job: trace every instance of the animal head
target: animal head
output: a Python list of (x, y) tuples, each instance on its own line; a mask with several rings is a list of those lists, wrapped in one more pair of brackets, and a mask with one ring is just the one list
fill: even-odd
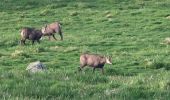
[(47, 25), (44, 26), (46, 27), (42, 27), (41, 31), (42, 33), (46, 33), (46, 31)]
[(112, 64), (111, 57), (105, 57), (107, 65), (108, 64)]

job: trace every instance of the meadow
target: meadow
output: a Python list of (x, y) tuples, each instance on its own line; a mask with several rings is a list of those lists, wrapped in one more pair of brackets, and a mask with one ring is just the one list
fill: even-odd
[[(69, 99), (74, 100), (135, 100), (139, 99), (150, 100), (168, 100), (170, 97), (170, 46), (165, 44), (161, 44), (166, 37), (170, 37), (170, 19), (166, 18), (170, 15), (170, 0), (1, 0), (0, 5), (0, 99), (5, 100), (65, 100)], [(43, 37), (40, 44), (31, 45), (31, 41), (26, 41), (26, 45), (24, 46), (19, 45), (20, 35), (20, 29), (23, 27), (35, 27), (39, 29), (45, 25), (56, 21), (60, 21), (62, 25), (62, 29), (64, 33), (64, 40), (60, 42), (60, 36), (56, 34), (58, 41), (53, 40), (49, 42), (48, 37)], [(108, 55), (112, 56), (112, 61), (113, 65), (104, 65), (105, 74), (103, 76), (99, 69), (93, 74), (92, 69), (87, 67), (80, 73), (77, 72), (79, 65), (79, 58), (80, 54), (86, 52), (104, 55)], [(47, 66), (47, 72), (31, 74), (25, 70), (28, 64), (38, 60), (39, 60)]]

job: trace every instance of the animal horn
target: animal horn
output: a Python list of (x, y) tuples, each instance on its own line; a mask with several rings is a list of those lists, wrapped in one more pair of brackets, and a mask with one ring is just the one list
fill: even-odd
[(45, 24), (45, 29), (47, 26), (47, 24)]
[(106, 57), (109, 57), (109, 55), (107, 51)]

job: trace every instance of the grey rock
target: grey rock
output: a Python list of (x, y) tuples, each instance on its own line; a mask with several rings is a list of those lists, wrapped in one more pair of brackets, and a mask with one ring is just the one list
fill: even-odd
[(42, 72), (46, 70), (46, 66), (42, 63), (39, 61), (35, 61), (37, 62), (33, 62), (28, 65), (26, 69), (28, 71), (34, 73), (38, 72)]

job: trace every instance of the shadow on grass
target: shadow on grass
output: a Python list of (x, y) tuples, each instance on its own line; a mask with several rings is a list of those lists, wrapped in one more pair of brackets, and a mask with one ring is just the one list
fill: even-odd
[(138, 74), (138, 72), (136, 71), (130, 71), (126, 69), (119, 69), (115, 68), (113, 69), (106, 69), (105, 71), (106, 75), (112, 75), (125, 76), (134, 76)]
[(152, 91), (148, 89), (150, 88), (143, 86), (135, 86), (131, 87), (128, 87), (123, 89), (123, 91), (119, 94), (122, 98), (123, 96), (125, 100), (126, 97), (126, 99), (131, 100), (135, 100), (136, 98), (140, 99), (138, 98), (143, 99), (144, 99), (144, 100), (149, 98), (150, 99), (154, 99), (154, 95), (158, 93), (157, 91)]
[(6, 39), (2, 41), (0, 41), (0, 47), (11, 47), (19, 45), (19, 40), (15, 39), (8, 40)]
[(166, 70), (170, 70), (170, 63), (158, 62), (153, 63), (150, 67), (152, 69), (157, 69), (164, 68)]

